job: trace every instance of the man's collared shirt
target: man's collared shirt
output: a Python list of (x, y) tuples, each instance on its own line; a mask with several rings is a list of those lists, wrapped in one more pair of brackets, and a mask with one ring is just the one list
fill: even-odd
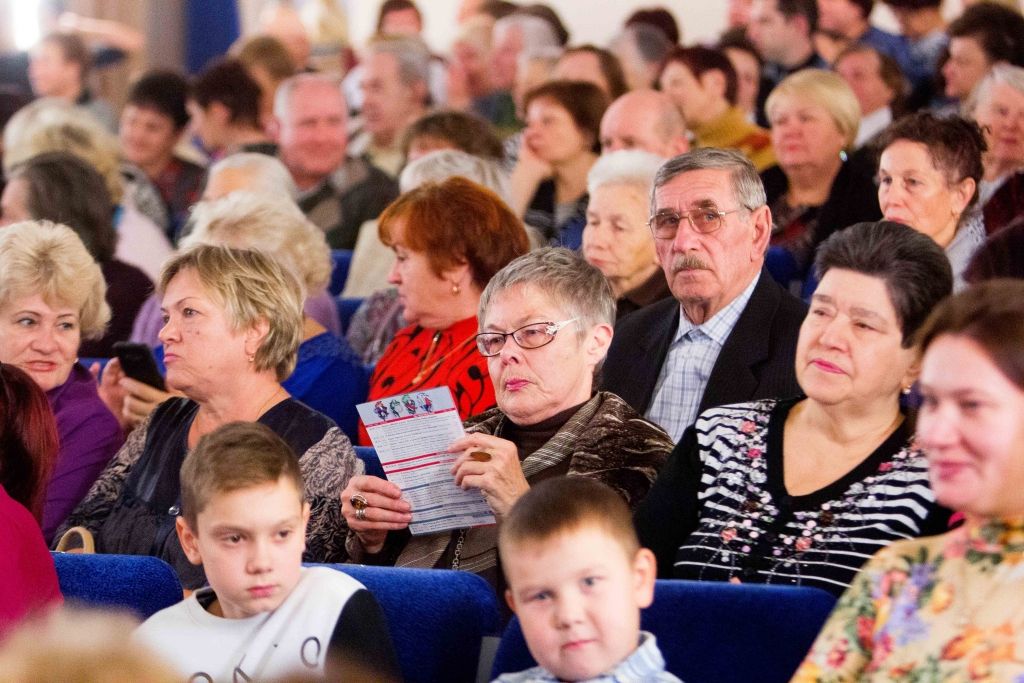
[[(638, 683), (642, 681), (652, 683), (681, 683), (680, 679), (665, 670), (664, 659), (657, 645), (655, 636), (648, 632), (641, 632), (639, 645), (633, 653), (610, 671), (582, 683)], [(540, 666), (520, 672), (505, 674), (496, 679), (494, 683), (556, 683), (561, 680)]]
[(703, 324), (695, 325), (687, 318), (684, 310), (680, 307), (679, 325), (662, 366), (650, 406), (645, 417), (659, 425), (677, 442), (687, 427), (695, 421), (711, 373), (720, 352), (752, 295), (760, 275), (758, 272), (745, 290), (724, 308)]

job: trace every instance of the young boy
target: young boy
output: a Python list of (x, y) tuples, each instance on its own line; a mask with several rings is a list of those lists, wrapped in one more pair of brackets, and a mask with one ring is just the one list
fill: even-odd
[(177, 520), (177, 533), (189, 561), (203, 565), (210, 587), (198, 590), (185, 601), (155, 614), (138, 629), (135, 636), (177, 667), (188, 680), (220, 681), (265, 680), (292, 674), (324, 675), (328, 671), (332, 680), (366, 680), (365, 674), (372, 671), (374, 680), (398, 680), (398, 669), (389, 635), (377, 603), (363, 586), (343, 573), (325, 567), (305, 568), (301, 566), (310, 507), (303, 499), (302, 477), (296, 457), (281, 439), (261, 423), (230, 423), (203, 437), (186, 458), (181, 469), (181, 515)]
[(536, 681), (661, 681), (678, 683), (679, 679), (664, 670), (664, 662), (652, 633), (640, 632), (640, 610), (652, 603), (657, 564), (651, 550), (640, 548), (628, 508), (619, 494), (603, 484), (583, 477), (561, 477), (540, 482), (517, 502), (503, 522), (499, 534), (499, 551), (508, 585), (505, 598), (518, 617), (531, 654), (541, 666), (497, 678), (498, 683), (522, 683)]

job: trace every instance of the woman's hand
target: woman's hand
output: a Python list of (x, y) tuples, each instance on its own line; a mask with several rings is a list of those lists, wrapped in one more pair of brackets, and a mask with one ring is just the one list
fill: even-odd
[(463, 451), (462, 455), (457, 459), (451, 470), (455, 477), (455, 483), (463, 489), (476, 488), (480, 489), (496, 517), (504, 517), (519, 498), (531, 488), (523, 473), (516, 446), (510, 441), (486, 434), (468, 434), (453, 443), (449, 448), (451, 452)]
[[(126, 376), (117, 358), (113, 358), (106, 364), (99, 381), (99, 396), (118, 420), (122, 427), (127, 431), (141, 423), (160, 403), (177, 394), (165, 392)], [(90, 369), (95, 376), (99, 369), (97, 364)]]
[[(388, 531), (405, 529), (412, 520), (411, 505), (401, 497), (402, 491), (396, 484), (374, 476), (358, 475), (351, 478), (348, 485), (341, 493), (342, 512), (349, 526), (358, 536), (366, 552), (370, 554), (379, 553), (383, 548)], [(352, 502), (353, 496), (361, 496), (366, 501), (363, 518), (360, 519)]]

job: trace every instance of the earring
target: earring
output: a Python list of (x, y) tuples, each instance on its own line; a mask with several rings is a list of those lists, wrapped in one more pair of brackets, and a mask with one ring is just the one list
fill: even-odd
[(255, 359), (255, 355), (253, 354), (249, 354), (251, 355), (248, 355), (247, 359), (249, 363), (253, 363)]
[(457, 282), (453, 282), (451, 288), (451, 292), (453, 296), (457, 296), (461, 293), (461, 289)]
[(912, 386), (906, 386), (902, 388), (901, 393), (906, 396), (910, 394), (911, 392)]

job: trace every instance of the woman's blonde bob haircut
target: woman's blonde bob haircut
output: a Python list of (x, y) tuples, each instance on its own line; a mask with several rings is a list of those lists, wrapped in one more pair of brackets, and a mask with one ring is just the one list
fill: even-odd
[(182, 241), (181, 247), (188, 248), (197, 244), (221, 244), (242, 249), (255, 249), (270, 255), (300, 280), (304, 286), (306, 296), (318, 294), (325, 289), (330, 279), (332, 268), (331, 253), (322, 230), (308, 220), (292, 200), (278, 197), (263, 197), (250, 192), (238, 191), (217, 200), (200, 202), (192, 212), (193, 231)]
[(270, 327), (254, 356), (253, 365), (257, 372), (273, 370), (279, 382), (287, 379), (295, 368), (303, 330), (303, 294), (298, 279), (271, 257), (259, 251), (218, 245), (198, 244), (174, 256), (165, 264), (160, 277), (159, 291), (162, 296), (175, 276), (186, 270), (191, 270), (211, 297), (224, 308), (227, 317), (236, 331), (246, 330), (264, 319)]
[(845, 81), (838, 75), (829, 71), (818, 69), (804, 69), (792, 74), (780, 82), (769, 95), (765, 104), (765, 112), (770, 122), (775, 108), (783, 100), (795, 99), (823, 107), (829, 113), (845, 141), (844, 148), (848, 150), (853, 148), (862, 115), (859, 104), (853, 92)]
[(82, 338), (101, 338), (111, 317), (111, 310), (105, 299), (106, 285), (100, 266), (94, 261), (79, 237), (70, 227), (48, 221), (24, 221), (0, 229), (0, 310), (14, 304), (22, 298), (38, 294), (51, 306), (64, 305), (77, 310)]

